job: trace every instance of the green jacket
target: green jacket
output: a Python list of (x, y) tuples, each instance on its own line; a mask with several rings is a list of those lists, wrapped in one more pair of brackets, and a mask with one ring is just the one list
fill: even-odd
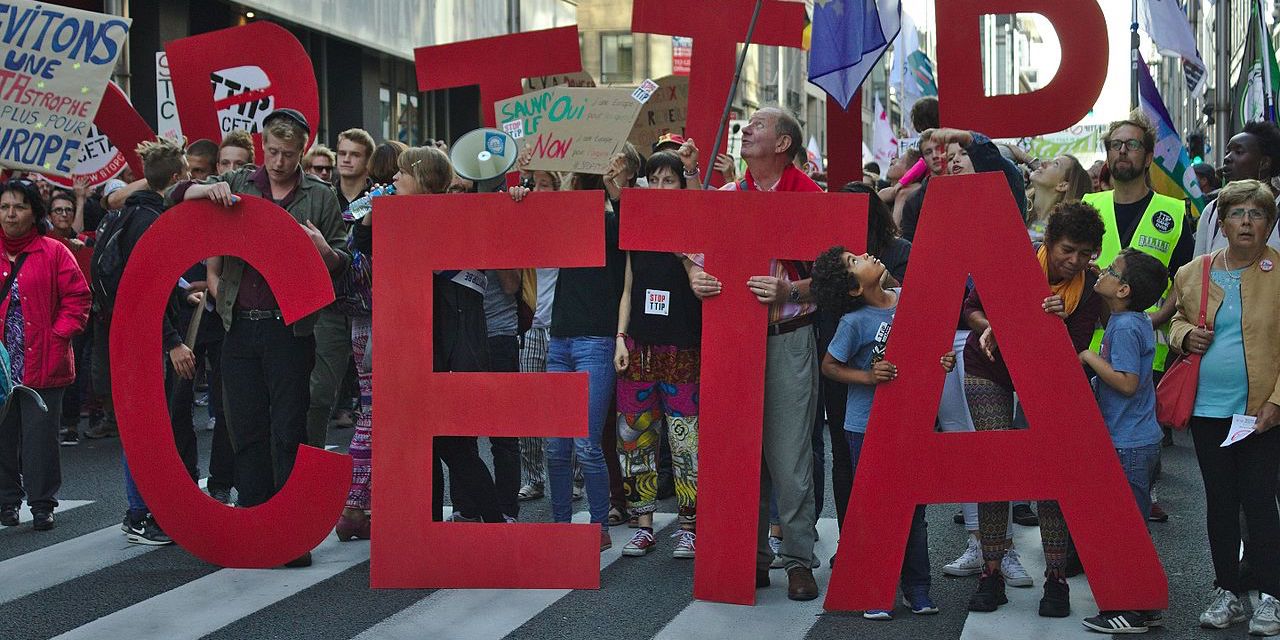
[[(285, 209), (300, 224), (309, 220), (322, 232), (332, 250), (340, 256), (341, 261), (330, 273), (335, 274), (343, 273), (348, 267), (351, 259), (346, 249), (346, 229), (341, 216), (341, 209), (332, 185), (302, 171), (302, 176), (293, 199)], [(216, 309), (223, 321), (225, 329), (229, 331), (235, 319), (234, 309), (245, 265), (241, 257), (223, 256)], [(248, 166), (211, 178), (201, 184), (224, 182), (229, 184), (233, 193), (251, 195), (271, 200), (271, 193), (263, 193), (254, 179), (256, 172), (266, 170)], [(294, 336), (310, 336), (318, 316), (314, 313), (292, 324)], [(171, 191), (169, 195), (172, 202), (175, 193)]]

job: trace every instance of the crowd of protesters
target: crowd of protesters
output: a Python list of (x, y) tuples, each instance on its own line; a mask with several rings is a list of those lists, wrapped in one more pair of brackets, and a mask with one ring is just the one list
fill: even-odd
[[(1039, 158), (975, 132), (940, 128), (936, 99), (924, 99), (911, 112), (921, 140), (884, 171), (868, 165), (867, 180), (837, 190), (871, 194), (866, 251), (834, 247), (811, 262), (779, 260), (744, 284), (768, 313), (756, 587), (765, 589), (780, 569), (792, 600), (816, 599), (814, 539), (825, 488), (827, 438), (838, 521), (842, 527), (876, 388), (899, 377), (884, 355), (929, 184), (942, 176), (986, 172), (1003, 175), (1051, 292), (1042, 309), (1062, 320), (1098, 403), (1140, 514), (1156, 523), (1169, 517), (1155, 495), (1162, 446), (1173, 445), (1171, 432), (1156, 421), (1156, 385), (1179, 354), (1200, 354), (1200, 377), (1190, 429), (1205, 488), (1207, 539), (1216, 580), (1201, 626), (1222, 629), (1247, 620), (1254, 635), (1280, 635), (1280, 514), (1276, 501), (1280, 454), (1280, 331), (1276, 177), (1280, 170), (1280, 128), (1253, 122), (1231, 140), (1220, 168), (1196, 166), (1210, 203), (1202, 215), (1150, 187), (1156, 132), (1139, 114), (1111, 124), (1104, 138), (1106, 160), (1086, 169), (1075, 156)], [(18, 508), (25, 499), (37, 530), (50, 530), (60, 481), (59, 445), (115, 436), (108, 344), (120, 275), (147, 228), (179, 201), (206, 199), (231, 208), (245, 195), (269, 199), (295, 218), (334, 280), (335, 303), (289, 326), (261, 272), (235, 256), (212, 257), (192, 267), (175, 286), (164, 317), (165, 381), (175, 443), (192, 481), (199, 477), (192, 406), (207, 404), (212, 441), (207, 472), (210, 497), (244, 508), (265, 503), (286, 483), (300, 444), (323, 447), (337, 429), (350, 427), (354, 477), (334, 534), (342, 541), (371, 538), (373, 415), (372, 303), (374, 197), (475, 192), (478, 185), (455, 174), (443, 142), (409, 148), (353, 128), (308, 149), (312, 125), (297, 111), (279, 108), (262, 122), (262, 157), (245, 131), (188, 144), (161, 138), (139, 146), (145, 174), (62, 191), (38, 176), (14, 177), (1, 185), (3, 365), (16, 388), (0, 422), (0, 525), (18, 526)], [(600, 191), (606, 249), (601, 267), (447, 271), (434, 273), (434, 371), (584, 371), (588, 378), (588, 435), (580, 438), (490, 438), (491, 468), (474, 437), (436, 437), (434, 517), (443, 520), (447, 489), (454, 521), (499, 523), (519, 520), (521, 502), (549, 497), (553, 521), (570, 522), (574, 501), (585, 497), (591, 523), (599, 524), (601, 551), (611, 547), (610, 526), (634, 529), (621, 554), (638, 558), (665, 546), (676, 559), (696, 557), (701, 304), (729, 287), (695, 255), (620, 250), (618, 232), (627, 188), (700, 189), (699, 149), (694, 140), (668, 134), (643, 151), (627, 144), (603, 175), (538, 171), (520, 159), (521, 184), (508, 190), (516, 203), (558, 190)], [(1084, 570), (1057, 502), (963, 504), (954, 519), (971, 534), (943, 573), (978, 578), (967, 609), (989, 613), (1008, 603), (1005, 588), (1035, 585), (1012, 544), (1011, 525), (1039, 526), (1046, 566), (1039, 615), (1070, 617), (1068, 578)], [(936, 427), (941, 431), (1023, 430), (1028, 426), (978, 288), (969, 282), (952, 349), (938, 355), (946, 379)], [(712, 163), (728, 190), (821, 192), (807, 161), (801, 124), (785, 110), (762, 107), (742, 130), (742, 172), (727, 155)], [(915, 615), (939, 612), (932, 597), (927, 518), (923, 505), (914, 514), (901, 575), (902, 602)], [(121, 528), (133, 544), (171, 544), (121, 462), (129, 502)], [(1164, 623), (1161, 611), (1105, 611), (1082, 622), (1094, 631), (1133, 634)], [(669, 543), (654, 537), (658, 501), (675, 496), (679, 523)], [(1220, 447), (1236, 414), (1257, 418), (1253, 435), (1229, 447)], [(876, 609), (865, 617), (892, 620), (894, 611)], [(1260, 604), (1247, 613), (1249, 590), (1260, 592)], [(308, 566), (309, 552), (286, 566)]]

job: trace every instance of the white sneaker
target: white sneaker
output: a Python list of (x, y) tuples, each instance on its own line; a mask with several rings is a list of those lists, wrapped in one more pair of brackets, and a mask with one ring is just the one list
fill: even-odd
[(1201, 628), (1225, 629), (1235, 624), (1245, 621), (1249, 616), (1245, 613), (1243, 605), (1234, 593), (1216, 587), (1213, 593), (1213, 599), (1205, 611), (1199, 619)]
[(211, 416), (208, 420), (205, 429), (207, 431), (214, 431), (216, 427), (216, 416)]
[(943, 567), (943, 572), (948, 575), (957, 576), (966, 576), (977, 575), (983, 570), (984, 562), (981, 547), (977, 539), (969, 535), (967, 549), (956, 559)]
[(1255, 609), (1249, 625), (1249, 634), (1259, 636), (1271, 636), (1280, 635), (1280, 601), (1270, 595), (1262, 594), (1259, 606)]
[(768, 544), (774, 555), (774, 557), (770, 565), (770, 569), (780, 569), (784, 567), (785, 562), (780, 555), (782, 538), (770, 535), (768, 539)]
[(1001, 571), (1007, 585), (1017, 587), (1033, 587), (1033, 579), (1022, 565), (1016, 549), (1011, 547), (1007, 551), (1005, 556), (1001, 562)]
[(696, 534), (692, 531), (681, 529), (670, 537), (676, 538), (676, 543), (672, 553), (673, 558), (682, 559), (691, 559), (695, 558), (695, 546)]

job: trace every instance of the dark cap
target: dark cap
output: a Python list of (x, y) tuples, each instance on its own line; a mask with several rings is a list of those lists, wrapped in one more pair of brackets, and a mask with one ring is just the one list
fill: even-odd
[(297, 110), (290, 108), (280, 108), (273, 111), (264, 118), (263, 123), (264, 128), (273, 120), (281, 118), (285, 118), (296, 124), (302, 128), (309, 137), (312, 131), (304, 115)]

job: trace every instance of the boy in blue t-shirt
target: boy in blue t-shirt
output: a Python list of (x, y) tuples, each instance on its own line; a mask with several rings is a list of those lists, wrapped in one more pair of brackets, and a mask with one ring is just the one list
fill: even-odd
[[(883, 284), (886, 268), (879, 260), (866, 254), (854, 255), (838, 245), (820, 255), (814, 263), (811, 289), (819, 304), (843, 314), (821, 366), (823, 376), (848, 385), (845, 427), (853, 471), (856, 472), (876, 385), (897, 379), (897, 368), (883, 358), (901, 289), (884, 289)], [(924, 505), (918, 505), (914, 512), (901, 575), (901, 587), (905, 604), (916, 614), (933, 614), (939, 611), (929, 596), (930, 570)], [(863, 613), (867, 619), (890, 620), (893, 612), (886, 610), (870, 610)], [(940, 359), (945, 370), (950, 371), (955, 366), (955, 353), (950, 351)]]
[[(1096, 373), (1094, 384), (1097, 401), (1125, 474), (1144, 520), (1151, 514), (1150, 490), (1159, 456), (1162, 431), (1156, 419), (1156, 403), (1152, 364), (1155, 354), (1155, 336), (1151, 321), (1144, 311), (1158, 301), (1168, 284), (1168, 270), (1158, 259), (1135, 249), (1126, 249), (1102, 272), (1093, 288), (1107, 304), (1111, 315), (1106, 327), (1100, 355), (1086, 349), (1079, 354), (1080, 361)], [(1112, 611), (1082, 621), (1085, 627), (1106, 633), (1142, 633), (1154, 621), (1163, 620), (1161, 612)]]

